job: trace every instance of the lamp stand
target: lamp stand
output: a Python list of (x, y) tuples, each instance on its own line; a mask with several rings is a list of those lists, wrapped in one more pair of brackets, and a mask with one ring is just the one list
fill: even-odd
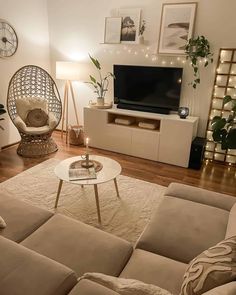
[(68, 103), (69, 92), (70, 92), (73, 103), (76, 119), (77, 125), (79, 125), (79, 122), (77, 110), (75, 100), (74, 93), (71, 81), (69, 80), (67, 80), (65, 85), (64, 94), (63, 106), (62, 113), (62, 122), (61, 137), (63, 141), (64, 131), (64, 127), (65, 127), (66, 145), (68, 142), (68, 133), (69, 129), (68, 118), (68, 111), (69, 101)]

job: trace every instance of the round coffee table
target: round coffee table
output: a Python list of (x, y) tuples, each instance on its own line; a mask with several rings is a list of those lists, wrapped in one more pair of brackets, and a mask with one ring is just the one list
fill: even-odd
[(120, 174), (122, 169), (119, 163), (109, 158), (100, 156), (90, 155), (89, 159), (94, 160), (101, 163), (103, 167), (100, 171), (96, 173), (97, 179), (77, 180), (69, 181), (69, 168), (70, 164), (76, 161), (83, 160), (81, 156), (73, 157), (67, 159), (62, 161), (56, 166), (54, 171), (57, 177), (60, 179), (55, 204), (55, 208), (57, 208), (58, 203), (63, 182), (64, 181), (68, 182), (72, 184), (84, 186), (85, 185), (93, 185), (94, 187), (95, 196), (97, 211), (98, 218), (98, 222), (101, 223), (101, 218), (99, 202), (98, 189), (98, 184), (104, 183), (113, 180), (118, 198), (120, 198), (117, 181), (116, 177)]

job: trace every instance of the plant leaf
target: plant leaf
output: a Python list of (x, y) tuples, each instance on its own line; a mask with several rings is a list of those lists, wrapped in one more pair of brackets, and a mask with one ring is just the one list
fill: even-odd
[(232, 101), (232, 97), (229, 95), (228, 95), (224, 97), (223, 100), (223, 105), (227, 104), (228, 102)]
[(228, 133), (228, 135), (226, 139), (227, 144), (227, 148), (234, 149), (236, 149), (236, 129), (230, 129)]
[(220, 130), (225, 127), (225, 126), (227, 122), (225, 118), (214, 117), (211, 125), (212, 125), (213, 130)]
[(93, 83), (96, 83), (96, 79), (91, 75), (89, 75), (90, 79)]

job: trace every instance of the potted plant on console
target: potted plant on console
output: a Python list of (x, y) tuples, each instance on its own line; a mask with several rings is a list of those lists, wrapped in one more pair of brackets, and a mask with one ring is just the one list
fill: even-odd
[(222, 150), (231, 149), (236, 149), (236, 100), (235, 100), (230, 96), (228, 95), (224, 97), (223, 101), (223, 105), (230, 104), (231, 104), (231, 112), (228, 118), (223, 118), (219, 116), (215, 116), (212, 121), (213, 137), (214, 141), (221, 144), (221, 148)]
[(96, 68), (99, 74), (99, 79), (96, 79), (94, 76), (90, 75), (89, 76), (90, 80), (89, 82), (85, 82), (91, 84), (94, 88), (94, 93), (98, 94), (97, 95), (97, 105), (100, 106), (104, 105), (104, 103), (105, 95), (108, 90), (109, 82), (109, 78), (115, 78), (115, 76), (110, 72), (109, 71), (105, 77), (102, 76), (101, 70), (101, 66), (98, 60), (93, 57), (90, 54), (89, 57), (92, 63)]

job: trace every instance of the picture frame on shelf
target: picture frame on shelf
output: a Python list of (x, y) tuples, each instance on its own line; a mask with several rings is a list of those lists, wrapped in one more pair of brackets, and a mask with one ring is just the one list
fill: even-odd
[(121, 43), (128, 44), (137, 44), (139, 40), (138, 39), (140, 27), (141, 9), (137, 8), (134, 8), (130, 9), (120, 9), (119, 12), (119, 16), (122, 17), (121, 34)]
[(122, 18), (120, 17), (106, 17), (105, 20), (104, 40), (104, 43), (109, 44), (117, 44), (121, 43), (121, 32)]
[(171, 54), (184, 55), (187, 42), (192, 36), (193, 32), (196, 13), (197, 6), (197, 2), (191, 2), (187, 3), (167, 3), (162, 5), (162, 9), (160, 29), (158, 47), (158, 54)]

